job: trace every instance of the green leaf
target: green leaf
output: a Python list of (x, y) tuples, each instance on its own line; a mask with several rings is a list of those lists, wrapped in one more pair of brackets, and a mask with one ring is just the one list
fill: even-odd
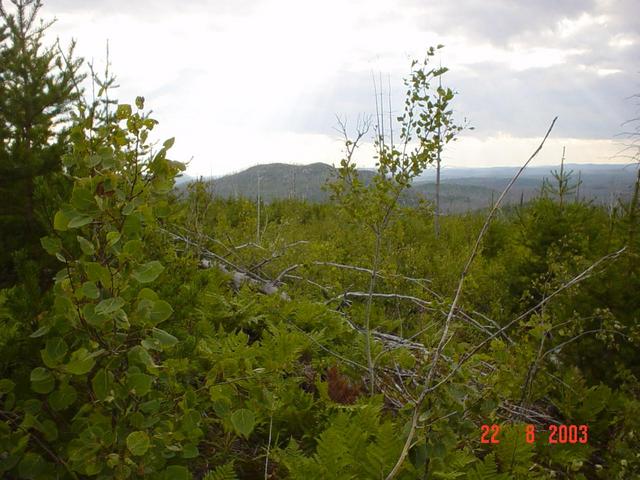
[(43, 421), (40, 429), (39, 430), (44, 434), (45, 441), (49, 442), (54, 442), (58, 437), (58, 430), (56, 424), (51, 420), (47, 419)]
[(54, 368), (63, 361), (68, 351), (68, 347), (64, 339), (58, 337), (47, 339), (45, 349), (41, 351), (41, 354), (43, 361), (47, 367)]
[(94, 196), (92, 192), (85, 188), (74, 188), (72, 195), (71, 204), (78, 212), (89, 213), (96, 213), (98, 209), (95, 200)]
[(149, 288), (144, 287), (140, 290), (138, 294), (138, 299), (144, 299), (154, 301), (158, 300), (159, 298), (156, 292)]
[(51, 392), (55, 384), (55, 379), (49, 370), (42, 367), (38, 367), (31, 371), (30, 377), (32, 389), (34, 392), (44, 394)]
[(76, 236), (77, 240), (81, 248), (82, 252), (86, 255), (93, 255), (95, 252), (95, 248), (93, 244), (82, 236)]
[(45, 236), (40, 239), (41, 244), (45, 251), (51, 255), (55, 255), (61, 252), (62, 248), (62, 241), (58, 238), (49, 236)]
[(108, 398), (111, 394), (114, 382), (114, 377), (112, 373), (104, 369), (100, 369), (94, 376), (92, 380), (92, 387), (95, 394), (99, 401), (103, 401)]
[(137, 96), (135, 100), (136, 107), (141, 110), (144, 108), (144, 102), (145, 100), (143, 96)]
[(140, 396), (144, 396), (150, 391), (153, 379), (154, 378), (150, 376), (142, 373), (130, 373), (127, 377), (127, 385), (129, 389), (133, 391), (136, 395)]
[(112, 314), (120, 309), (124, 306), (125, 302), (122, 298), (118, 297), (114, 297), (103, 300), (96, 305), (95, 309), (95, 313), (99, 315), (108, 315)]
[(117, 108), (116, 113), (116, 117), (118, 120), (122, 120), (127, 118), (128, 117), (132, 114), (132, 109), (130, 105), (126, 104), (119, 104)]
[(82, 375), (88, 373), (92, 369), (95, 364), (94, 356), (96, 356), (96, 352), (90, 354), (86, 348), (80, 348), (73, 352), (71, 356), (70, 361), (66, 364), (65, 369), (67, 372), (75, 375)]
[(60, 231), (65, 231), (68, 229), (69, 219), (66, 215), (62, 210), (59, 210), (54, 216), (54, 229)]
[(161, 274), (165, 267), (158, 261), (151, 261), (144, 264), (135, 269), (132, 275), (139, 283), (148, 283), (153, 281)]
[(154, 339), (158, 341), (163, 347), (171, 347), (178, 343), (178, 339), (172, 335), (165, 331), (157, 328), (152, 329), (152, 335)]
[(255, 418), (254, 414), (251, 410), (245, 409), (239, 409), (234, 412), (231, 416), (231, 421), (234, 428), (236, 432), (246, 438), (250, 435), (254, 428), (255, 424)]
[(98, 288), (94, 282), (84, 282), (81, 288), (81, 291), (87, 298), (92, 299), (98, 299), (100, 296), (100, 292)]
[(139, 317), (155, 326), (169, 318), (173, 311), (172, 307), (167, 302), (160, 300), (150, 300), (142, 297), (138, 302), (136, 312)]
[(51, 393), (48, 398), (49, 403), (54, 411), (60, 411), (65, 409), (72, 405), (76, 401), (77, 397), (77, 393), (74, 387), (67, 384), (63, 384), (56, 390)]
[(127, 355), (128, 359), (131, 364), (138, 364), (143, 366), (150, 370), (154, 369), (156, 367), (151, 356), (147, 350), (141, 346), (137, 345), (130, 350)]
[(150, 414), (156, 413), (160, 410), (161, 403), (160, 399), (154, 399), (140, 404), (140, 410), (145, 413)]
[(93, 221), (93, 217), (85, 214), (76, 213), (68, 222), (67, 227), (69, 229), (79, 228), (88, 224)]
[(100, 264), (96, 262), (86, 262), (82, 261), (81, 264), (86, 272), (87, 276), (90, 281), (96, 282), (100, 281), (104, 285), (108, 285), (110, 282), (110, 274), (108, 269)]
[(1, 379), (0, 382), (0, 395), (3, 395), (9, 393), (14, 390), (15, 384), (15, 383), (9, 379)]
[(96, 313), (96, 306), (93, 304), (85, 304), (82, 310), (83, 315), (86, 321), (91, 325), (97, 327), (101, 327), (109, 320), (108, 316)]
[(172, 465), (167, 467), (163, 474), (164, 479), (169, 480), (190, 480), (192, 477), (189, 471), (186, 467), (178, 465)]
[(136, 208), (138, 206), (133, 202), (129, 203), (128, 203), (123, 207), (122, 212), (122, 214), (126, 216), (130, 215)]
[(110, 231), (112, 232), (107, 233), (106, 237), (108, 246), (112, 246), (114, 245), (120, 240), (121, 236), (120, 232), (114, 231)]
[(174, 145), (175, 141), (175, 137), (173, 137), (168, 139), (163, 143), (163, 145), (164, 149), (168, 150), (169, 149)]
[(142, 230), (142, 222), (141, 215), (137, 213), (133, 213), (135, 214), (128, 215), (123, 225), (123, 233), (127, 236), (139, 236)]
[(86, 157), (87, 165), (90, 167), (94, 167), (98, 165), (102, 160), (102, 156), (97, 154), (93, 154)]
[(39, 455), (28, 451), (24, 456), (20, 462), (18, 469), (18, 477), (26, 479), (35, 479), (42, 478), (50, 467), (48, 463)]
[(44, 325), (30, 335), (30, 338), (37, 338), (41, 337), (45, 335), (49, 332), (51, 327), (48, 325)]
[(143, 254), (143, 244), (140, 240), (134, 239), (136, 240), (130, 240), (125, 243), (122, 248), (122, 252), (127, 255), (133, 258), (137, 258)]
[(475, 464), (475, 469), (467, 471), (467, 476), (468, 480), (507, 480), (508, 475), (504, 473), (500, 474), (495, 460), (495, 454), (493, 452), (485, 456), (483, 460)]
[(197, 447), (197, 446), (190, 444), (183, 446), (182, 458), (186, 459), (195, 458), (199, 456), (199, 451)]
[(145, 454), (148, 450), (150, 446), (150, 441), (148, 436), (146, 432), (138, 431), (133, 432), (127, 436), (126, 441), (127, 447), (131, 453), (135, 456), (141, 456)]
[(159, 324), (169, 318), (173, 312), (171, 305), (167, 302), (162, 300), (157, 300), (153, 305), (149, 313), (149, 320), (155, 325)]

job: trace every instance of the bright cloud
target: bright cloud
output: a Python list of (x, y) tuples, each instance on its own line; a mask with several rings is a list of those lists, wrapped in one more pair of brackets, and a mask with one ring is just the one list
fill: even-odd
[[(412, 58), (420, 57), (429, 45), (446, 44), (440, 60), (451, 69), (445, 80), (461, 93), (457, 104), (460, 115), (471, 119), (477, 130), (450, 149), (447, 157), (456, 165), (508, 165), (520, 162), (535, 136), (543, 133), (552, 117), (559, 114), (562, 122), (549, 146), (556, 148), (561, 143), (575, 151), (575, 162), (604, 162), (613, 160), (613, 137), (624, 120), (632, 116), (634, 106), (624, 99), (638, 91), (639, 54), (633, 48), (638, 38), (632, 21), (640, 12), (637, 2), (564, 0), (521, 3), (504, 0), (461, 0), (454, 4), (433, 1), (401, 0), (394, 2), (371, 0), (304, 2), (293, 0), (241, 0), (234, 2), (195, 0), (188, 2), (162, 0), (85, 2), (78, 0), (46, 0), (43, 15), (59, 19), (51, 31), (65, 43), (76, 37), (80, 55), (102, 66), (107, 39), (113, 67), (121, 86), (117, 96), (127, 103), (142, 94), (160, 122), (158, 137), (176, 136), (174, 157), (188, 162), (190, 175), (219, 175), (259, 163), (280, 161), (293, 163), (338, 162), (341, 147), (335, 130), (335, 114), (354, 116), (374, 113), (372, 72), (392, 97), (394, 114), (402, 109), (403, 79)], [(372, 166), (370, 147), (364, 147), (359, 157), (361, 165)], [(557, 159), (551, 147), (549, 161)]]

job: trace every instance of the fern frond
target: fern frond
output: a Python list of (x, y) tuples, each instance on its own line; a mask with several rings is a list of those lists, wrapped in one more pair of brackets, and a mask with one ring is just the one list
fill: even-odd
[(235, 472), (233, 462), (229, 462), (217, 467), (213, 470), (208, 472), (203, 478), (203, 480), (239, 480)]
[(467, 472), (467, 480), (508, 480), (508, 476), (503, 473), (499, 473), (494, 453), (485, 456), (483, 461), (476, 463), (474, 469)]

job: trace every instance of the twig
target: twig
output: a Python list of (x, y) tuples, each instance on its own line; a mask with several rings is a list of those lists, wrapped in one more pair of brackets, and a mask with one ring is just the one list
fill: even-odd
[[(343, 269), (347, 269), (369, 274), (370, 276), (373, 272), (371, 269), (363, 267), (355, 266), (344, 264), (332, 262), (314, 261), (312, 265), (323, 266), (329, 266), (338, 268)], [(377, 270), (376, 276), (380, 278), (385, 278), (390, 277), (401, 278), (408, 281), (416, 283), (421, 286), (423, 286), (421, 282), (432, 282), (428, 279), (422, 278), (415, 278), (402, 275), (398, 274), (388, 274), (386, 275)]]
[(326, 294), (330, 293), (331, 288), (329, 287), (324, 286), (306, 278), (296, 275), (286, 274), (282, 277), (284, 278), (288, 278), (296, 280), (301, 280), (306, 282), (320, 289)]
[(336, 300), (345, 299), (349, 297), (364, 298), (369, 298), (370, 296), (376, 298), (380, 298), (404, 300), (408, 300), (416, 304), (421, 307), (426, 308), (431, 306), (432, 302), (424, 300), (414, 296), (392, 293), (378, 293), (374, 292), (370, 293), (366, 292), (346, 292), (338, 296), (333, 298), (325, 303), (330, 303)]
[(272, 438), (273, 415), (273, 412), (272, 411), (270, 418), (269, 430), (268, 439), (267, 449), (265, 461), (264, 478), (264, 480), (268, 480), (268, 468), (269, 462), (270, 446)]
[(584, 331), (578, 334), (564, 342), (563, 342), (558, 345), (551, 348), (543, 353), (540, 358), (541, 359), (552, 353), (560, 351), (564, 346), (577, 340), (581, 337), (590, 334), (603, 332), (607, 332), (620, 335), (626, 338), (628, 337), (620, 332), (615, 330), (601, 329), (594, 329), (590, 330)]
[(300, 264), (296, 264), (286, 268), (281, 272), (278, 274), (274, 280), (274, 283), (280, 283), (285, 276), (288, 276), (289, 273), (294, 270), (300, 267), (302, 265)]
[(345, 357), (338, 353), (333, 351), (326, 347), (316, 340), (313, 336), (306, 332), (296, 325), (292, 323), (288, 324), (309, 338), (313, 342), (322, 349), (328, 353), (341, 360), (355, 367), (368, 371), (368, 367), (361, 364)]

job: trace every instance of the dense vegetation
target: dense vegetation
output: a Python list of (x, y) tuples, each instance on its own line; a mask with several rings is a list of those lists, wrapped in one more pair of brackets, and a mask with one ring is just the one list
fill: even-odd
[[(7, 116), (2, 117), (3, 172), (53, 154), (51, 173), (29, 170), (55, 207), (47, 222), (24, 216), (33, 230), (8, 250), (0, 296), (0, 472), (4, 478), (163, 478), (167, 479), (300, 478), (504, 479), (511, 478), (636, 478), (640, 473), (640, 358), (640, 273), (637, 184), (634, 196), (614, 210), (566, 198), (572, 180), (563, 174), (543, 189), (544, 195), (519, 207), (482, 212), (442, 217), (436, 234), (431, 206), (404, 207), (398, 199), (460, 129), (452, 119), (453, 91), (429, 85), (445, 71), (429, 67), (430, 49), (424, 62), (414, 63), (407, 81), (408, 97), (398, 136), (409, 148), (389, 144), (375, 131), (378, 167), (370, 182), (361, 182), (350, 157), (367, 128), (359, 129), (355, 141), (345, 135), (345, 152), (336, 181), (328, 188), (334, 201), (320, 205), (292, 199), (263, 204), (247, 199), (223, 199), (213, 196), (206, 182), (192, 182), (181, 196), (172, 187), (183, 165), (168, 158), (173, 139), (154, 146), (151, 140), (156, 121), (147, 115), (143, 98), (111, 108), (108, 78), (94, 78), (104, 92), (90, 104), (72, 90), (53, 102), (52, 112), (63, 116), (63, 104), (75, 107), (56, 131), (51, 120), (43, 121), (48, 132), (21, 144)], [(548, 444), (550, 425), (588, 425), (588, 442)], [(0, 77), (8, 78), (12, 43), (16, 32), (0, 29)], [(481, 443), (482, 425), (500, 425), (499, 444)], [(78, 64), (51, 51), (53, 64), (76, 71)], [(527, 442), (527, 425), (536, 425), (535, 442)], [(2, 224), (3, 243), (11, 240), (14, 231)], [(13, 195), (31, 195), (18, 182)], [(22, 70), (31, 68), (32, 60), (21, 58)], [(27, 11), (37, 3), (16, 1)], [(9, 81), (17, 93), (26, 85)]]

